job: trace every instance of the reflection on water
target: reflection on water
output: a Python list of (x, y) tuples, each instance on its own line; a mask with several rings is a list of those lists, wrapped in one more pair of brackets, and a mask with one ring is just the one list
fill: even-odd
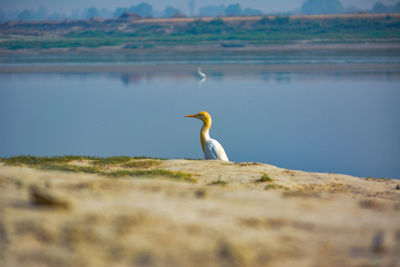
[[(258, 80), (266, 82), (281, 83), (290, 83), (292, 75), (298, 78), (305, 78), (308, 80), (319, 80), (323, 79), (329, 81), (340, 79), (349, 80), (358, 79), (362, 80), (366, 78), (372, 80), (386, 82), (400, 79), (400, 69), (395, 71), (391, 70), (386, 72), (385, 71), (375, 72), (344, 72), (338, 71), (314, 73), (310, 75), (293, 72), (269, 72), (265, 71), (239, 72), (232, 72), (228, 73), (220, 72), (208, 72), (206, 79), (199, 78), (195, 71), (191, 72), (152, 72), (122, 73), (67, 73), (51, 74), (53, 75), (57, 75), (65, 79), (90, 79), (96, 77), (106, 77), (111, 80), (120, 80), (123, 85), (127, 86), (131, 86), (145, 82), (148, 83), (159, 80), (165, 80), (169, 82), (192, 82), (196, 80), (202, 84), (209, 80), (212, 81), (222, 83), (226, 80)], [(8, 76), (20, 77), (21, 74), (8, 74)], [(23, 74), (28, 76), (35, 74)]]
[(175, 53), (158, 52), (154, 51), (146, 53), (142, 51), (122, 54), (115, 53), (111, 54), (71, 53), (67, 53), (59, 54), (55, 53), (33, 54), (0, 54), (0, 66), (5, 65), (16, 65), (31, 64), (41, 65), (58, 64), (62, 63), (66, 65), (71, 64), (93, 65), (98, 64), (102, 65), (107, 64), (113, 65), (126, 64), (174, 64), (192, 64), (196, 65), (207, 64), (238, 64), (242, 63), (249, 64), (334, 64), (355, 63), (359, 64), (376, 63), (400, 63), (400, 50), (396, 48), (388, 49), (382, 49), (368, 48), (367, 44), (363, 49), (316, 49), (304, 49), (296, 50), (295, 48), (282, 50), (260, 51), (242, 51), (239, 53), (235, 51), (197, 52), (188, 52), (182, 51)]
[(9, 156), (21, 154), (47, 155), (79, 154), (100, 156), (123, 155), (142, 155), (171, 158), (202, 158), (199, 136), (200, 122), (186, 119), (182, 116), (204, 110), (209, 111), (213, 117), (211, 136), (219, 140), (225, 148), (230, 159), (234, 161), (255, 161), (273, 164), (281, 167), (311, 171), (345, 173), (362, 176), (389, 177), (400, 178), (400, 106), (399, 73), (392, 71), (375, 73), (353, 72), (296, 73), (292, 72), (233, 72), (225, 71), (207, 72), (207, 80), (199, 87), (200, 80), (195, 71), (181, 72), (154, 72), (153, 73), (29, 74), (0, 74), (0, 107), (0, 156)]

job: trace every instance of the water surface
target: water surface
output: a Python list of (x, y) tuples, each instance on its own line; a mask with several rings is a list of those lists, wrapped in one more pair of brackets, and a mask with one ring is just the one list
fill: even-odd
[(127, 155), (135, 156), (142, 155), (167, 158), (202, 158), (199, 136), (201, 121), (183, 117), (203, 110), (209, 111), (214, 119), (210, 135), (221, 142), (231, 161), (254, 161), (276, 165), (280, 167), (310, 171), (343, 173), (367, 177), (385, 177), (400, 178), (400, 72), (392, 69), (366, 72), (319, 71), (305, 72), (259, 71), (247, 72), (245, 63), (242, 71), (212, 71), (212, 67), (203, 67), (210, 77), (200, 85), (196, 72), (196, 65), (184, 72), (174, 72), (172, 64), (170, 72), (135, 73), (0, 73), (0, 156), (13, 156), (23, 154), (46, 156), (71, 154), (100, 156)]

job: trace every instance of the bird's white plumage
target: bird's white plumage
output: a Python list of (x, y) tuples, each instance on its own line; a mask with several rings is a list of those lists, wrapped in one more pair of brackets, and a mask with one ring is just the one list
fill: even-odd
[(229, 160), (222, 146), (217, 140), (210, 138), (208, 139), (206, 139), (204, 150), (204, 155), (206, 160), (207, 159), (218, 160), (229, 161)]
[(203, 79), (207, 77), (207, 75), (201, 71), (201, 70), (200, 66), (198, 69), (198, 73)]
[(200, 131), (200, 139), (205, 159), (208, 160), (216, 160), (229, 161), (229, 160), (222, 146), (219, 142), (214, 139), (210, 138), (209, 132), (211, 127), (212, 121), (211, 117), (209, 113), (205, 111), (202, 111), (198, 113), (193, 115), (186, 115), (186, 117), (196, 118), (203, 121), (203, 125)]

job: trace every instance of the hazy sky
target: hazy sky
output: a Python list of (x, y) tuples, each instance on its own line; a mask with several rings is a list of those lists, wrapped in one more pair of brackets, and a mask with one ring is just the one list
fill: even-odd
[[(42, 5), (51, 11), (69, 12), (74, 9), (83, 9), (92, 6), (100, 8), (105, 7), (110, 9), (114, 9), (119, 6), (128, 7), (143, 2), (147, 2), (153, 5), (157, 9), (162, 10), (166, 5), (171, 5), (179, 8), (183, 11), (187, 13), (189, 0), (108, 0), (28, 0), (0, 0), (0, 8), (8, 10), (35, 9)], [(284, 11), (289, 11), (298, 8), (306, 0), (224, 0), (196, 0), (196, 9), (203, 6), (208, 5), (240, 3), (242, 6), (247, 7), (258, 8), (265, 12)], [(385, 4), (394, 4), (400, 0), (341, 0), (344, 6), (355, 5), (362, 9), (371, 8), (375, 2), (381, 2)]]

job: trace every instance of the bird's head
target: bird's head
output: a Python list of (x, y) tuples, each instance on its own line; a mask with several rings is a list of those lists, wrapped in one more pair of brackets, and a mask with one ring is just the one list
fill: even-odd
[(188, 115), (184, 117), (189, 117), (196, 118), (203, 121), (206, 124), (211, 124), (211, 117), (209, 113), (205, 111), (202, 111), (198, 113), (193, 115)]

